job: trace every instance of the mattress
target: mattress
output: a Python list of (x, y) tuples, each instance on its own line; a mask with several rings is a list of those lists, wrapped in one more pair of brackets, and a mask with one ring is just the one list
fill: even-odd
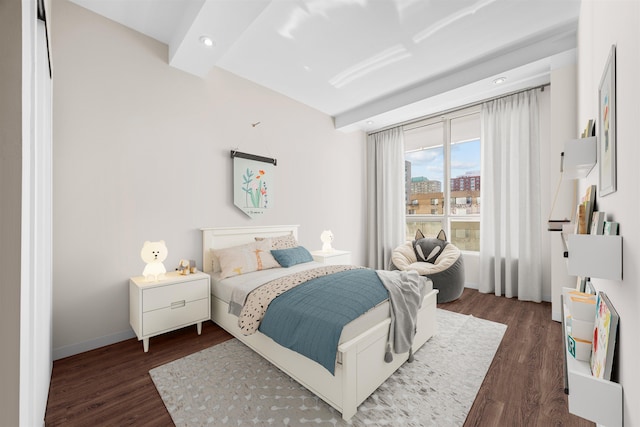
[[(326, 265), (318, 262), (309, 262), (300, 264), (287, 268), (276, 268), (248, 273), (239, 276), (235, 276), (224, 279), (220, 279), (220, 272), (210, 273), (212, 285), (211, 290), (212, 296), (223, 301), (228, 304), (231, 300), (234, 289), (241, 288), (254, 288), (275, 279), (294, 273)], [(382, 321), (389, 318), (389, 301), (385, 300), (361, 316), (346, 325), (343, 330), (339, 342), (339, 344), (349, 341)], [(432, 282), (428, 279), (426, 293), (432, 290), (433, 286)]]

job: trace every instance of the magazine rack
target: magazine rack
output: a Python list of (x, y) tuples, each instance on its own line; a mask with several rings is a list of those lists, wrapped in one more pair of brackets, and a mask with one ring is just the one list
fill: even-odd
[(577, 360), (570, 354), (567, 346), (568, 324), (570, 313), (565, 303), (566, 293), (575, 289), (569, 288), (563, 288), (562, 298), (563, 316), (563, 341), (565, 365), (565, 391), (568, 395), (568, 408), (570, 413), (579, 416), (603, 426), (613, 427), (622, 425), (623, 411), (622, 386), (614, 382), (598, 378), (592, 375), (589, 362)]

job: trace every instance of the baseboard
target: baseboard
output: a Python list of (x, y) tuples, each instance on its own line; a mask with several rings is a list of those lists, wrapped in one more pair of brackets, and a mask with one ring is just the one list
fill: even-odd
[(53, 361), (57, 360), (109, 345), (135, 337), (134, 331), (130, 329), (128, 330), (90, 340), (53, 349)]

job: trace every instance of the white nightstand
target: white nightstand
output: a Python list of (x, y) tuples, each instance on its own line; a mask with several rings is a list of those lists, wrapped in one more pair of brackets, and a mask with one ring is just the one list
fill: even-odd
[(177, 272), (166, 273), (166, 278), (161, 280), (148, 282), (141, 276), (131, 278), (129, 286), (130, 306), (130, 323), (139, 340), (143, 340), (144, 351), (148, 353), (149, 345), (149, 338), (154, 336), (190, 325), (197, 324), (198, 335), (202, 330), (202, 322), (210, 319), (210, 275), (200, 272), (183, 276)]
[(314, 261), (330, 265), (351, 265), (351, 251), (334, 250), (330, 252), (325, 252), (321, 250), (316, 251), (312, 251), (311, 254), (314, 260)]

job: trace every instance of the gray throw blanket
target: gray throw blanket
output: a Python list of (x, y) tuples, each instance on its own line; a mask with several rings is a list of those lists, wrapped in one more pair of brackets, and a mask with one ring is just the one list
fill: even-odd
[(420, 282), (429, 280), (414, 271), (395, 271), (377, 270), (376, 272), (389, 294), (391, 323), (385, 358), (385, 362), (390, 363), (393, 359), (391, 352), (391, 344), (395, 353), (399, 354), (410, 351), (409, 359), (411, 363), (413, 357), (411, 348), (416, 331), (418, 310), (426, 293), (426, 285)]

